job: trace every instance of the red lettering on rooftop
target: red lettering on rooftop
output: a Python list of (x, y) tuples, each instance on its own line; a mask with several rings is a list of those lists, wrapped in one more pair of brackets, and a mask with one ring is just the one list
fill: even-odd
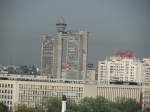
[(128, 51), (124, 52), (118, 51), (116, 54), (117, 57), (126, 57), (131, 58), (132, 56), (133, 51), (132, 53), (132, 51)]

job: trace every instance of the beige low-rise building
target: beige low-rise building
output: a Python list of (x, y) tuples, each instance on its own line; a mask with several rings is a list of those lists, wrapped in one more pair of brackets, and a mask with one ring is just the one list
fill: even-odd
[(62, 95), (66, 95), (66, 97), (71, 99), (77, 103), (84, 97), (96, 97), (96, 92), (92, 92), (96, 90), (96, 86), (91, 85), (79, 84), (67, 83), (43, 82), (29, 81), (25, 81), (7, 80), (0, 80), (0, 101), (4, 102), (7, 106), (8, 104), (10, 111), (15, 105), (20, 104), (24, 104), (29, 107), (35, 107), (41, 105), (41, 101), (42, 101), (44, 97), (62, 97)]
[(79, 80), (62, 80), (46, 78), (22, 77), (21, 76), (21, 75), (17, 77), (13, 77), (7, 74), (8, 76), (0, 74), (0, 101), (4, 102), (7, 106), (8, 105), (10, 110), (14, 109), (15, 104), (24, 104), (28, 106), (29, 107), (33, 107), (40, 106), (42, 101), (44, 97), (62, 97), (62, 95), (66, 95), (67, 98), (70, 98), (77, 103), (83, 98), (86, 97), (93, 97), (102, 96), (112, 101), (116, 101), (119, 97), (130, 98), (134, 99), (138, 102), (141, 103), (142, 108), (150, 107), (150, 86), (140, 85), (129, 85), (128, 83), (120, 84), (98, 84), (94, 82)]

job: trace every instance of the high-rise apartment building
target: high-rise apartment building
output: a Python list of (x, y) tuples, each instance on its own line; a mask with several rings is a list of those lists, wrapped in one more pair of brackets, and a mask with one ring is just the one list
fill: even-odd
[(138, 82), (142, 82), (142, 74), (141, 76), (142, 70), (142, 66), (140, 61), (134, 58), (122, 57), (109, 57), (111, 58), (104, 60), (106, 61), (99, 61), (98, 64), (98, 82), (115, 81), (123, 81)]
[(66, 62), (67, 62), (66, 71), (67, 72), (66, 75), (67, 79), (81, 79), (85, 80), (86, 79), (85, 75), (86, 77), (86, 69), (87, 55), (87, 51), (88, 43), (87, 45), (88, 36), (88, 32), (82, 31), (77, 31), (79, 30), (73, 31), (75, 30), (70, 30), (69, 32), (68, 30), (67, 37), (67, 45)]
[[(57, 27), (58, 35), (57, 39), (51, 38), (49, 38), (45, 35), (43, 35), (42, 52), (42, 64), (41, 62), (42, 75), (49, 75), (55, 78), (59, 79), (63, 78), (61, 77), (62, 73), (62, 59), (63, 55), (65, 55), (66, 59), (66, 64), (67, 62), (66, 69), (66, 78), (71, 79), (81, 79), (85, 80), (86, 78), (86, 68), (88, 45), (88, 39), (89, 33), (85, 31), (75, 31), (71, 30), (69, 31), (65, 31), (65, 29), (67, 25), (62, 17), (61, 17), (56, 25)], [(67, 47), (65, 48), (64, 47), (65, 46), (63, 40), (66, 39), (67, 43)], [(65, 49), (66, 49), (66, 54), (63, 54), (63, 48)]]
[(49, 37), (45, 34), (43, 34), (42, 37), (42, 52), (41, 56), (42, 54), (41, 59), (41, 74), (44, 75), (50, 76), (54, 78), (56, 78), (56, 63), (57, 57), (56, 52), (57, 54), (56, 50), (57, 52), (57, 42), (56, 38)]

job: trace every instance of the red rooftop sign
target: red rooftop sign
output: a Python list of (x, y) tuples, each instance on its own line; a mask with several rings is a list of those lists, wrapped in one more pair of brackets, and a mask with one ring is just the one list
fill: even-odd
[(132, 57), (132, 53), (134, 52), (130, 51), (125, 51), (127, 52), (118, 51), (116, 54), (117, 57), (126, 57), (131, 58)]

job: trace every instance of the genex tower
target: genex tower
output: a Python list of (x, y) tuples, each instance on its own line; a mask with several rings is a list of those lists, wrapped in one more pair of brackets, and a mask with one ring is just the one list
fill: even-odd
[[(73, 30), (65, 31), (65, 29), (67, 25), (62, 17), (61, 17), (56, 25), (57, 26), (58, 36), (57, 38), (49, 38), (45, 35), (43, 35), (42, 54), (42, 64), (41, 68), (42, 72), (41, 71), (42, 75), (49, 75), (53, 77), (54, 78), (61, 79), (61, 74), (62, 68), (61, 63), (62, 65), (62, 58), (63, 56), (66, 57), (66, 79), (85, 80), (86, 78), (86, 70), (87, 60), (88, 44), (88, 40), (89, 32), (85, 31), (77, 30)], [(63, 41), (64, 39), (67, 45), (63, 45)], [(63, 48), (64, 48), (66, 52), (64, 55)]]
[(61, 17), (58, 22), (59, 23), (56, 23), (58, 34), (58, 43), (57, 58), (57, 79), (60, 79), (61, 77), (61, 68), (62, 58), (63, 48), (62, 50), (63, 44), (63, 39), (67, 36), (67, 32), (65, 32), (65, 27), (66, 29), (67, 24), (65, 24), (64, 19)]

